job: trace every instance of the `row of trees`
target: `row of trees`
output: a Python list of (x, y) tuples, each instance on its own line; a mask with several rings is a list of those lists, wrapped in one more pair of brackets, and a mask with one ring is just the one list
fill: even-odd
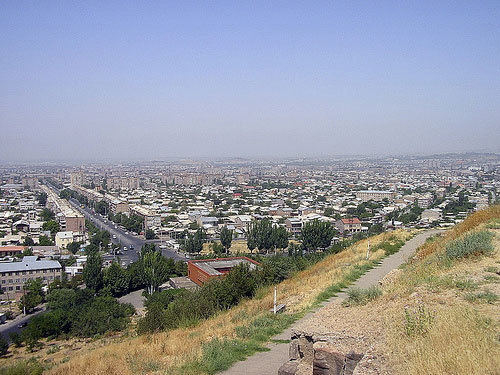
[(273, 225), (270, 220), (264, 219), (253, 223), (249, 229), (247, 237), (247, 246), (252, 253), (255, 248), (261, 251), (267, 251), (273, 249), (283, 249), (288, 247), (288, 233), (286, 228)]
[(124, 227), (129, 231), (134, 232), (138, 234), (143, 230), (144, 219), (138, 215), (132, 214), (128, 216), (122, 213), (118, 213), (114, 215), (110, 213), (108, 215), (108, 219)]
[(341, 251), (352, 243), (348, 241), (344, 243), (339, 243), (321, 252), (306, 254), (301, 250), (297, 251), (295, 243), (290, 244), (289, 248), (294, 253), (287, 257), (281, 255), (265, 256), (255, 255), (251, 256), (260, 263), (256, 270), (252, 270), (245, 264), (234, 267), (225, 278), (213, 280), (194, 291), (174, 291), (170, 290), (159, 292), (155, 292), (148, 297), (146, 304), (147, 311), (145, 317), (138, 322), (138, 330), (140, 334), (149, 333), (176, 328), (180, 326), (190, 325), (201, 319), (205, 319), (221, 310), (227, 309), (236, 304), (242, 299), (254, 296), (258, 288), (278, 283), (292, 276), (295, 272), (299, 272), (316, 263), (329, 254)]
[(134, 290), (146, 288), (150, 295), (163, 283), (171, 276), (182, 276), (186, 274), (187, 268), (184, 262), (176, 262), (172, 259), (163, 257), (160, 253), (156, 251), (154, 244), (146, 244), (141, 250), (139, 259), (126, 268), (121, 267), (119, 263), (113, 262), (107, 269), (103, 269), (101, 257), (97, 251), (88, 252), (87, 261), (83, 271), (83, 279), (87, 288), (92, 289), (95, 293), (106, 294), (110, 294), (114, 296), (120, 296)]

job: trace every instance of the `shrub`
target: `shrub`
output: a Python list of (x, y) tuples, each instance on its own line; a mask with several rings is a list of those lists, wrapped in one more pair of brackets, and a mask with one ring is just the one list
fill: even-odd
[(363, 305), (377, 298), (382, 295), (382, 291), (378, 286), (373, 286), (366, 289), (356, 288), (351, 288), (347, 291), (348, 297), (343, 303), (344, 306)]
[(8, 351), (9, 345), (6, 339), (0, 333), (0, 356), (4, 356)]
[(468, 293), (465, 295), (465, 299), (469, 302), (473, 303), (474, 302), (485, 302), (491, 304), (495, 303), (499, 298), (497, 295), (489, 290), (484, 290), (484, 291), (477, 293)]
[(434, 320), (434, 314), (423, 304), (419, 304), (415, 309), (411, 309), (407, 306), (405, 306), (404, 320), (404, 328), (405, 332), (408, 337), (421, 336), (426, 335), (429, 331), (431, 327)]
[(44, 372), (44, 367), (37, 361), (33, 359), (29, 360), (16, 363), (16, 364), (0, 368), (0, 375), (40, 375)]
[(12, 343), (17, 347), (21, 347), (22, 345), (22, 339), (21, 335), (17, 332), (10, 332), (9, 335), (9, 337)]
[(486, 231), (481, 231), (477, 232), (469, 233), (449, 243), (446, 247), (445, 253), (448, 258), (457, 259), (473, 255), (477, 255), (491, 253), (494, 249), (492, 242), (493, 233)]
[(148, 305), (147, 311), (144, 318), (140, 319), (137, 326), (137, 332), (140, 334), (144, 334), (158, 332), (167, 329), (167, 321), (165, 311), (161, 303), (159, 302), (155, 302)]

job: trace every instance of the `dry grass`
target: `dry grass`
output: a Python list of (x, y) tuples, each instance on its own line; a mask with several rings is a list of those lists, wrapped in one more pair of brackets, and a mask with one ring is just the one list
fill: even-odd
[[(386, 352), (390, 353), (395, 373), (408, 374), (433, 374), (437, 375), (452, 374), (500, 374), (500, 345), (498, 341), (500, 330), (499, 302), (486, 303), (480, 300), (466, 299), (467, 295), (480, 293), (486, 290), (498, 295), (500, 291), (500, 286), (487, 271), (500, 263), (500, 230), (493, 230), (496, 234), (494, 240), (495, 252), (487, 256), (474, 257), (446, 262), (441, 256), (445, 250), (446, 243), (455, 239), (467, 232), (484, 229), (491, 220), (500, 217), (500, 210), (497, 205), (489, 209), (473, 214), (469, 218), (439, 239), (424, 245), (419, 252), (419, 260), (408, 266), (400, 276), (398, 281), (390, 286), (380, 303), (385, 303), (388, 307), (386, 327), (387, 333)], [(419, 306), (432, 314), (431, 323), (424, 333), (408, 336), (406, 328), (408, 322), (404, 315), (405, 307), (413, 311)]]
[(438, 250), (443, 248), (443, 244), (455, 239), (459, 237), (463, 234), (472, 230), (476, 229), (480, 226), (492, 220), (500, 218), (500, 205), (496, 205), (477, 212), (471, 215), (461, 223), (455, 226), (452, 230), (448, 231), (438, 240), (429, 243), (423, 246), (418, 253), (418, 258), (422, 259), (434, 253)]
[[(256, 298), (244, 301), (237, 306), (221, 313), (193, 327), (178, 329), (149, 336), (134, 337), (93, 350), (80, 353), (74, 356), (67, 362), (54, 367), (49, 373), (56, 375), (94, 375), (101, 374), (114, 375), (143, 374), (159, 372), (163, 374), (176, 373), (176, 369), (184, 363), (200, 357), (202, 345), (216, 338), (234, 338), (236, 326), (246, 325), (254, 318), (261, 316), (273, 306), (273, 294), (270, 287), (259, 292)], [(329, 256), (312, 267), (281, 283), (278, 287), (280, 302), (286, 303), (288, 313), (297, 313), (306, 311), (312, 305), (319, 294), (330, 285), (338, 282), (355, 267), (383, 257), (385, 253), (382, 249), (371, 254), (369, 261), (365, 260), (367, 241), (363, 240), (340, 253)], [(413, 235), (405, 231), (397, 231), (390, 234), (382, 234), (371, 238), (371, 244), (376, 245), (392, 237), (405, 240)]]
[(388, 335), (388, 345), (392, 352), (396, 370), (399, 374), (418, 375), (423, 374), (434, 375), (454, 374), (458, 375), (465, 374), (477, 375), (500, 374), (500, 350), (495, 330), (485, 317), (481, 315), (471, 308), (449, 302), (444, 306), (438, 307), (434, 313), (434, 319), (432, 325), (427, 334), (409, 338), (403, 331), (401, 327), (404, 323), (401, 311), (392, 311), (391, 325)]

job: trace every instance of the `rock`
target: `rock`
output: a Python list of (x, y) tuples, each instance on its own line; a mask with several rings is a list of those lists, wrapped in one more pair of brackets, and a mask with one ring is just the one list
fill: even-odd
[(364, 354), (351, 352), (346, 355), (346, 362), (345, 362), (343, 375), (350, 375), (354, 373), (355, 368), (359, 362), (364, 356)]
[(363, 354), (359, 354), (352, 352), (346, 355), (343, 354), (337, 351), (335, 347), (328, 343), (320, 342), (322, 343), (315, 343), (314, 346), (313, 375), (352, 375), (359, 361), (363, 358)]
[(299, 364), (298, 361), (293, 360), (285, 363), (280, 367), (278, 371), (278, 375), (294, 375), (297, 373), (298, 365)]
[(295, 339), (291, 341), (289, 348), (289, 359), (292, 360), (296, 360), (300, 358), (300, 356), (299, 343), (297, 339)]
[(379, 281), (379, 285), (383, 288), (390, 285), (394, 284), (395, 281), (399, 278), (403, 271), (400, 269), (393, 269), (380, 280)]
[(343, 370), (345, 361), (345, 356), (337, 351), (329, 345), (325, 345), (324, 343), (320, 343), (320, 345), (315, 344), (314, 349), (313, 371), (313, 375), (342, 375)]

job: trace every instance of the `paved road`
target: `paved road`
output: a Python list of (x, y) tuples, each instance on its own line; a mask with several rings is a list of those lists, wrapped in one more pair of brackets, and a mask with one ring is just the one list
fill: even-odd
[[(102, 216), (85, 206), (81, 208), (81, 204), (74, 198), (67, 199), (71, 205), (99, 228), (108, 231), (111, 235), (111, 239), (113, 243), (122, 245), (127, 247), (128, 250), (121, 255), (118, 256), (123, 264), (127, 265), (138, 260), (138, 253), (143, 245), (146, 243), (156, 241), (146, 241), (139, 237), (126, 232), (105, 217)], [(165, 248), (167, 249), (161, 249), (163, 255), (168, 258), (172, 258), (177, 261), (186, 261), (187, 259), (182, 255), (171, 249)], [(58, 189), (52, 185), (46, 184), (52, 189), (59, 193), (61, 189)], [(112, 255), (102, 257), (105, 259), (109, 258), (112, 259)], [(116, 239), (112, 237), (116, 235)], [(132, 250), (129, 249), (133, 246)]]
[[(259, 352), (243, 361), (235, 364), (228, 370), (222, 373), (222, 375), (276, 375), (280, 366), (288, 360), (288, 356), (289, 344), (285, 343), (276, 344), (272, 342), (266, 346), (271, 350), (264, 352)], [(439, 230), (431, 230), (419, 234), (414, 237), (405, 243), (399, 252), (385, 258), (379, 266), (369, 271), (358, 279), (352, 286), (356, 287), (365, 288), (378, 284), (379, 280), (392, 270), (398, 267), (405, 262), (415, 253), (416, 249), (424, 243), (428, 237), (440, 232)], [(289, 340), (293, 329), (297, 324), (311, 318), (315, 312), (311, 312), (280, 334), (276, 335), (273, 339), (278, 340)], [(322, 304), (322, 307), (338, 299), (343, 299), (347, 297), (346, 293), (340, 293)]]
[(13, 332), (17, 332), (19, 333), (25, 328), (19, 328), (18, 325), (22, 323), (27, 323), (34, 317), (44, 312), (45, 310), (45, 306), (41, 306), (39, 310), (33, 313), (26, 316), (20, 315), (14, 319), (5, 323), (0, 325), (0, 332), (6, 340), (10, 343), (10, 339), (9, 334)]

